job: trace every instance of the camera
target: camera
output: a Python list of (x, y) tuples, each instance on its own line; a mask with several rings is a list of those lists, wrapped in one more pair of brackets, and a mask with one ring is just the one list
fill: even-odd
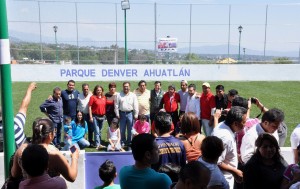
[(256, 104), (257, 100), (257, 98), (253, 97), (251, 97), (251, 102), (252, 104)]
[(226, 111), (228, 110), (222, 110), (221, 112), (221, 116), (222, 115), (226, 116), (228, 112)]

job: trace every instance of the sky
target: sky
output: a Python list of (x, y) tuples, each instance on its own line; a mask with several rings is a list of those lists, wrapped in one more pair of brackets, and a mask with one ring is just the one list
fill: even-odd
[[(229, 45), (238, 46), (240, 34), (237, 28), (241, 25), (243, 29), (241, 33), (241, 47), (263, 52), (264, 48), (268, 51), (298, 51), (300, 43), (300, 0), (287, 0), (283, 1), (269, 0), (162, 0), (158, 1), (152, 0), (130, 0), (130, 10), (127, 10), (127, 39), (129, 48), (142, 48), (155, 49), (154, 41), (166, 36), (170, 36), (178, 39), (178, 47), (188, 48), (190, 44), (192, 49), (202, 46), (212, 46)], [(112, 0), (82, 0), (78, 1), (72, 0), (40, 1), (40, 5), (35, 1), (23, 1), (7, 0), (7, 7), (9, 30), (11, 36), (24, 40), (33, 39), (39, 40), (40, 31), (44, 42), (50, 43), (54, 41), (53, 25), (58, 25), (57, 38), (59, 42), (75, 44), (78, 36), (79, 45), (87, 45), (94, 44), (98, 46), (109, 46), (116, 43), (122, 47), (124, 43), (124, 14), (120, 6), (120, 1)], [(155, 16), (154, 3), (156, 3), (156, 31), (155, 28)], [(74, 3), (77, 2), (77, 16)], [(76, 17), (78, 22), (76, 26)]]

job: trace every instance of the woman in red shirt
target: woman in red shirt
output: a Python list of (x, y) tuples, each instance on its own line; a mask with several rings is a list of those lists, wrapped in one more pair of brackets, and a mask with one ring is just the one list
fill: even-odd
[(97, 151), (98, 150), (102, 148), (105, 148), (105, 146), (101, 145), (101, 132), (105, 118), (106, 108), (106, 98), (104, 95), (104, 91), (102, 86), (98, 85), (96, 85), (94, 89), (93, 94), (90, 98), (89, 103), (89, 108), (90, 122), (92, 122), (94, 126), (94, 138)]

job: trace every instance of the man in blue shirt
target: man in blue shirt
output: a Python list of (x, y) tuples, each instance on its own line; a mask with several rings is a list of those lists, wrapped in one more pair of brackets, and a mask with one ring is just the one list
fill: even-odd
[(161, 165), (168, 163), (173, 163), (182, 167), (186, 164), (186, 152), (182, 142), (181, 141), (170, 134), (172, 121), (171, 115), (165, 112), (159, 112), (156, 116), (154, 121), (155, 125), (155, 130), (158, 136), (156, 139), (157, 145), (158, 143), (159, 155), (159, 162), (151, 166), (154, 170), (158, 170)]
[(47, 99), (44, 103), (40, 105), (40, 109), (46, 116), (50, 118), (53, 123), (55, 130), (54, 129), (55, 135), (55, 136), (53, 140), (54, 145), (58, 148), (60, 149), (61, 135), (61, 130), (63, 122), (63, 105), (61, 95), (61, 90), (59, 87), (55, 87), (53, 90), (53, 98), (49, 99)]
[(65, 115), (71, 117), (73, 121), (76, 118), (78, 98), (79, 93), (75, 88), (75, 81), (73, 80), (69, 80), (67, 84), (67, 89), (61, 92), (61, 95), (63, 103), (63, 115)]

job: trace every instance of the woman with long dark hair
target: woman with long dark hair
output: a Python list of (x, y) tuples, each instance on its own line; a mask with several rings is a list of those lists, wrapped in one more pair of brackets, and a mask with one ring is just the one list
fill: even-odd
[(244, 175), (244, 189), (264, 189), (266, 188), (279, 189), (283, 178), (283, 173), (287, 167), (287, 163), (280, 154), (280, 148), (278, 143), (274, 136), (267, 133), (262, 133), (264, 134), (259, 135), (255, 143), (257, 148), (255, 154), (251, 158), (246, 164), (243, 171)]
[(86, 147), (90, 146), (90, 144), (88, 140), (85, 138), (87, 138), (86, 135), (88, 132), (88, 127), (86, 122), (83, 117), (83, 113), (79, 111), (74, 121), (71, 122), (72, 132), (72, 144), (76, 146), (79, 149), (83, 149)]
[[(54, 137), (54, 129), (52, 121), (46, 118), (38, 118), (33, 122), (32, 129), (33, 134), (32, 137), (32, 144), (38, 144), (43, 145), (47, 151), (49, 155), (48, 174), (52, 177), (58, 176), (61, 174), (67, 181), (74, 182), (77, 176), (78, 168), (77, 170), (79, 153), (77, 149), (73, 154), (72, 152), (71, 157), (72, 161), (70, 165), (67, 160), (63, 154), (54, 146), (51, 143)], [(21, 165), (22, 165), (22, 161), (21, 157), (24, 150), (28, 145), (28, 143), (24, 143), (16, 152), (14, 156), (13, 165), (11, 171), (12, 177), (17, 178), (22, 177), (26, 179), (28, 177), (26, 173), (23, 169)]]

